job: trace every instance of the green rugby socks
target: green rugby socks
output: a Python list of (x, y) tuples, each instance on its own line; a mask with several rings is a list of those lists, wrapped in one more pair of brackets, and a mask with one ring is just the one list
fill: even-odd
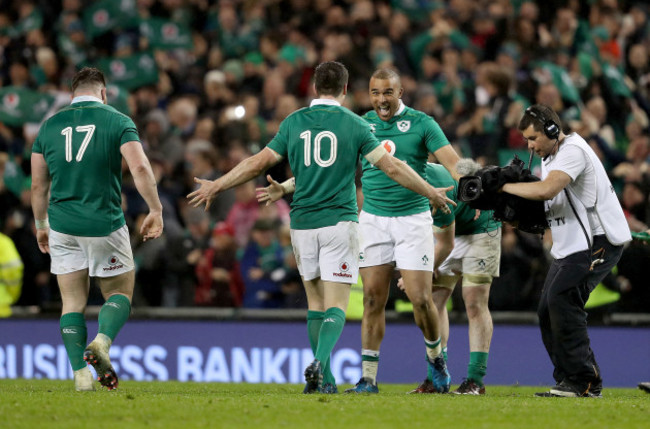
[(131, 305), (129, 299), (123, 295), (112, 295), (104, 304), (100, 310), (98, 318), (99, 325), (98, 332), (99, 334), (103, 334), (110, 338), (112, 342), (118, 333), (127, 321), (131, 310)]
[(483, 378), (486, 374), (487, 367), (488, 353), (486, 352), (470, 352), (470, 361), (468, 367), (467, 378), (472, 380), (480, 386), (483, 386)]
[(66, 313), (60, 317), (60, 330), (63, 342), (73, 371), (76, 371), (85, 368), (87, 365), (83, 358), (83, 353), (87, 344), (87, 329), (85, 319), (83, 313)]
[(321, 363), (329, 361), (329, 357), (341, 334), (345, 323), (345, 314), (340, 308), (332, 307), (325, 311), (318, 339), (317, 349), (315, 353), (315, 359), (319, 360)]
[[(308, 310), (307, 317), (307, 325), (309, 340), (312, 351), (315, 356), (318, 345), (319, 336), (323, 320), (324, 320), (325, 312)], [(322, 363), (323, 375), (323, 384), (337, 384), (330, 368), (330, 359), (328, 355), (327, 361)]]

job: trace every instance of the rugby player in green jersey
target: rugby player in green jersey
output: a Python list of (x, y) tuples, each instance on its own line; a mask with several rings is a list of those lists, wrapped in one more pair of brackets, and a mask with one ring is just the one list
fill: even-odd
[(354, 177), (360, 156), (393, 179), (420, 195), (435, 207), (449, 211), (448, 203), (454, 203), (445, 196), (446, 189), (434, 189), (405, 163), (391, 157), (372, 134), (367, 123), (340, 104), (347, 94), (348, 71), (339, 62), (324, 62), (315, 69), (314, 88), (317, 98), (306, 108), (302, 108), (290, 115), (281, 123), (278, 133), (261, 152), (243, 161), (225, 175), (214, 181), (195, 179), (200, 188), (189, 194), (190, 204), (196, 207), (205, 204), (207, 210), (218, 193), (254, 178), (286, 157), (296, 179), (288, 181), (296, 189), (291, 208), (291, 236), (297, 263), (306, 291), (308, 302), (308, 333), (315, 359), (305, 370), (306, 385), (304, 392), (336, 393), (337, 389), (328, 367), (330, 354), (343, 329), (351, 284), (358, 280), (358, 222)]
[[(470, 358), (466, 378), (454, 393), (477, 395), (485, 393), (483, 378), (486, 373), (488, 356), (493, 329), (492, 321), (488, 305), (490, 287), (493, 279), (499, 275), (501, 248), (501, 224), (492, 219), (492, 211), (481, 211), (477, 217), (477, 212), (466, 204), (457, 200), (458, 183), (445, 168), (440, 165), (428, 163), (426, 167), (426, 179), (432, 186), (441, 187), (454, 186), (447, 196), (457, 202), (457, 206), (451, 208), (451, 213), (435, 212), (434, 217), (434, 233), (435, 239), (433, 293), (433, 300), (440, 315), (443, 353), (447, 361), (447, 346), (449, 335), (449, 323), (446, 304), (459, 278), (462, 277), (462, 294), (468, 319)], [(457, 165), (457, 169), (461, 175), (472, 175), (481, 167), (470, 159), (462, 159)]]
[[(61, 334), (73, 370), (76, 391), (94, 390), (92, 376), (84, 360), (94, 367), (101, 384), (111, 390), (118, 386), (118, 379), (109, 359), (109, 348), (130, 314), (135, 274), (129, 235), (121, 205), (122, 159), (125, 159), (140, 194), (150, 210), (139, 231), (145, 240), (159, 238), (163, 229), (162, 209), (153, 172), (140, 142), (136, 127), (131, 119), (106, 104), (106, 86), (103, 72), (94, 68), (83, 68), (72, 79), (72, 103), (44, 122), (33, 145), (31, 158), (32, 180), (32, 205), (37, 231), (37, 239), (40, 250), (51, 255), (51, 272), (56, 275), (62, 299)], [(84, 315), (89, 293), (89, 277), (96, 277), (106, 303), (100, 309), (98, 335), (87, 346), (87, 330)]]
[[(438, 312), (432, 300), (432, 275), (434, 259), (434, 245), (431, 230), (432, 218), (430, 208), (425, 198), (395, 184), (383, 173), (366, 161), (362, 161), (362, 181), (364, 201), (359, 218), (361, 249), (359, 260), (364, 292), (364, 312), (362, 322), (362, 377), (350, 393), (377, 393), (377, 376), (380, 346), (385, 330), (385, 308), (389, 294), (390, 282), (396, 269), (400, 270), (406, 293), (413, 305), (415, 322), (423, 333), (426, 353), (427, 377), (420, 387), (432, 386), (432, 389), (415, 389), (416, 393), (445, 392), (449, 390), (450, 377), (442, 353)], [(403, 90), (400, 77), (394, 70), (380, 68), (372, 76), (369, 83), (370, 98), (374, 109), (363, 116), (378, 139), (391, 155), (412, 167), (421, 177), (425, 177), (425, 168), (430, 152), (449, 171), (455, 174), (455, 166), (459, 158), (437, 123), (429, 115), (405, 106), (401, 100)]]

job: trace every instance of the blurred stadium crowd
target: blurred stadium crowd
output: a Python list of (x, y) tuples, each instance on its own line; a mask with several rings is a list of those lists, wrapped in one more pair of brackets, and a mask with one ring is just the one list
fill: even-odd
[[(521, 0), (260, 0), (0, 0), (0, 231), (12, 238), (25, 265), (22, 294), (17, 304), (56, 308), (59, 297), (47, 256), (38, 252), (30, 203), (30, 149), (42, 120), (70, 101), (69, 84), (74, 72), (86, 64), (102, 68), (109, 80), (109, 103), (134, 119), (156, 175), (164, 207), (165, 231), (163, 239), (143, 242), (136, 235), (146, 209), (125, 169), (123, 205), (132, 235), (137, 271), (135, 305), (270, 308), (305, 307), (306, 303), (292, 253), (288, 229), (289, 201), (266, 207), (257, 204), (253, 181), (220, 195), (208, 213), (186, 207), (185, 195), (194, 188), (193, 177), (215, 179), (265, 145), (288, 114), (308, 104), (312, 96), (310, 80), (315, 64), (333, 59), (344, 63), (351, 73), (347, 107), (360, 115), (371, 109), (367, 88), (370, 75), (377, 67), (394, 67), (402, 74), (405, 104), (434, 116), (461, 156), (470, 156), (485, 164), (505, 165), (515, 152), (526, 157), (525, 144), (516, 128), (524, 109), (532, 103), (546, 103), (561, 115), (565, 130), (579, 132), (595, 148), (610, 173), (633, 231), (647, 230), (650, 224), (650, 22), (650, 8), (646, 1), (604, 0), (547, 0), (540, 2)], [(492, 310), (534, 310), (547, 266), (548, 242), (504, 226), (501, 277), (493, 282), (490, 304)], [(605, 282), (609, 310), (650, 313), (650, 289), (644, 276), (650, 256), (650, 247), (632, 242), (616, 270)], [(291, 175), (285, 162), (269, 172), (279, 182)]]

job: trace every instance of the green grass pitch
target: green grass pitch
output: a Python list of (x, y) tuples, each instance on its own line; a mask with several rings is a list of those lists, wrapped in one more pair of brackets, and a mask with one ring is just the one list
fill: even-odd
[(5, 428), (225, 428), (441, 428), (449, 429), (464, 428), (648, 428), (650, 417), (650, 395), (636, 389), (604, 389), (604, 398), (537, 398), (532, 395), (543, 388), (487, 386), (487, 395), (482, 397), (450, 395), (405, 395), (416, 386), (389, 384), (380, 385), (380, 395), (303, 395), (300, 385), (155, 382), (122, 381), (118, 390), (109, 392), (102, 388), (94, 392), (75, 392), (71, 380), (4, 380), (0, 381), (0, 427)]

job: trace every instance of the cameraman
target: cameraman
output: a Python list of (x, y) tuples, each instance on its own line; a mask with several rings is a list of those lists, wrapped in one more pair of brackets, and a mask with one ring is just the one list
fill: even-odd
[(631, 237), (622, 209), (602, 164), (585, 140), (576, 133), (566, 135), (562, 132), (558, 115), (549, 106), (537, 104), (527, 108), (518, 126), (530, 149), (542, 158), (542, 181), (526, 183), (508, 183), (502, 187), (501, 191), (532, 200), (545, 200), (546, 219), (553, 238), (551, 253), (554, 259), (546, 278), (538, 309), (542, 339), (553, 364), (556, 384), (549, 392), (537, 393), (538, 396), (577, 397), (600, 397), (602, 388), (601, 374), (590, 345), (587, 329), (587, 314), (583, 308), (590, 293), (620, 259), (624, 243), (630, 241)]

